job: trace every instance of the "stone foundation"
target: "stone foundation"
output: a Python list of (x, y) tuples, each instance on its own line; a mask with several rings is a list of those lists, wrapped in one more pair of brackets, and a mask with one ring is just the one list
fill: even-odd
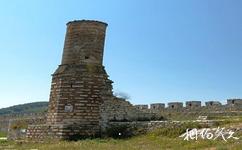
[[(80, 127), (82, 126), (74, 125), (61, 125), (55, 124), (57, 125), (50, 125), (44, 124), (42, 125), (30, 125), (28, 128), (27, 134), (26, 137), (31, 140), (35, 140), (37, 139), (41, 141), (43, 140), (50, 139), (58, 139), (71, 140), (75, 140), (88, 137), (100, 137), (100, 132), (98, 135), (95, 129), (90, 126)], [(92, 129), (94, 130), (91, 130)]]

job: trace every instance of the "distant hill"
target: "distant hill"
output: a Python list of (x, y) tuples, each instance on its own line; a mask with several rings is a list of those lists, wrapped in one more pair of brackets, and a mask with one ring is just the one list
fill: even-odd
[(48, 107), (48, 102), (32, 102), (34, 103), (29, 103), (17, 105), (5, 108), (0, 109), (0, 116), (7, 115), (22, 114), (35, 113), (39, 113), (46, 112)]

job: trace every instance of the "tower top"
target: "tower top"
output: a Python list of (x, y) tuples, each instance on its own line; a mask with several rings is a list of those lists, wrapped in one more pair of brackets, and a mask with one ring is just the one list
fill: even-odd
[(62, 60), (62, 65), (71, 64), (91, 64), (102, 65), (105, 39), (105, 34), (107, 25), (108, 24), (100, 21), (88, 20), (75, 20), (67, 23), (67, 28), (63, 53)]
[(95, 23), (100, 24), (100, 23), (105, 25), (108, 26), (108, 24), (104, 22), (95, 20), (86, 20), (82, 19), (84, 20), (76, 20), (70, 21), (65, 25), (68, 25), (74, 23)]

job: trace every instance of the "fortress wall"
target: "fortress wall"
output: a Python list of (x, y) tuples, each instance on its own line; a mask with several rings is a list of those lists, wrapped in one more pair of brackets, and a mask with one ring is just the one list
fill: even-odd
[(186, 106), (184, 107), (182, 102), (169, 102), (167, 107), (166, 108), (164, 103), (151, 103), (149, 108), (147, 104), (139, 104), (134, 106), (141, 110), (163, 110), (165, 109), (167, 111), (195, 111), (191, 109), (206, 110), (219, 110), (223, 111), (236, 110), (242, 110), (242, 99), (228, 99), (227, 102), (227, 104), (223, 105), (218, 101), (207, 101), (205, 102), (205, 106), (202, 106), (202, 102), (200, 101), (186, 101)]
[(114, 97), (111, 99), (107, 100), (103, 103), (101, 107), (102, 109), (101, 113), (102, 119), (101, 125), (104, 133), (109, 124), (109, 122), (126, 122), (144, 120), (150, 120), (155, 119), (160, 117), (160, 115), (155, 113), (151, 113), (147, 108), (145, 105), (145, 109), (140, 109), (134, 106), (128, 101), (125, 101), (127, 100), (120, 98)]
[[(234, 106), (226, 105), (216, 105), (202, 106), (195, 109), (189, 109), (186, 107), (181, 108), (181, 104), (179, 102), (179, 108), (178, 110), (162, 107), (165, 106), (155, 103), (155, 106), (161, 106), (161, 109), (157, 109), (153, 110), (154, 108), (150, 107), (150, 109), (138, 109), (129, 102), (124, 99), (115, 97), (109, 97), (109, 95), (101, 106), (100, 108), (101, 112), (101, 119), (100, 124), (102, 133), (105, 133), (106, 129), (110, 126), (110, 122), (114, 122), (116, 124), (122, 122), (145, 121), (158, 120), (162, 117), (173, 117), (169, 115), (178, 113), (181, 115), (190, 117), (190, 119), (196, 119), (196, 116), (227, 116), (242, 115), (242, 109)], [(8, 135), (9, 139), (17, 139), (25, 136), (27, 132), (23, 132), (19, 129), (12, 129), (13, 125), (19, 122), (29, 124), (27, 135), (28, 138), (33, 139), (40, 138), (44, 139), (48, 137), (51, 138), (57, 138), (68, 139), (76, 136), (74, 133), (79, 133), (84, 131), (79, 125), (58, 124), (51, 126), (45, 124), (46, 118), (44, 114), (24, 114), (23, 116), (19, 115), (5, 116), (0, 117), (0, 130), (4, 132), (9, 131)], [(84, 137), (87, 134), (83, 134)], [(87, 131), (89, 134), (91, 132)]]
[(25, 138), (27, 129), (28, 127), (28, 125), (45, 124), (46, 122), (46, 116), (31, 116), (33, 117), (23, 118), (19, 119), (21, 118), (10, 119), (9, 121), (8, 132), (8, 139), (13, 140), (19, 139), (21, 138)]
[(9, 120), (10, 119), (1, 119), (0, 122), (0, 131), (6, 133), (8, 132)]
[(0, 116), (0, 131), (3, 132), (7, 133), (9, 129), (9, 124), (10, 126), (11, 121), (16, 120), (33, 120), (29, 122), (33, 124), (34, 124), (34, 122), (38, 123), (37, 119), (38, 120), (40, 118), (45, 118), (45, 115), (47, 114), (43, 113), (34, 113), (30, 114), (20, 114), (8, 115)]

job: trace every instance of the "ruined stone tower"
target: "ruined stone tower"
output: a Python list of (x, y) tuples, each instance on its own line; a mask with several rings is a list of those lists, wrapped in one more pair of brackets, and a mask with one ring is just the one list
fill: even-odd
[(103, 53), (105, 38), (105, 33), (107, 24), (102, 22), (96, 21), (83, 20), (79, 21), (74, 21), (67, 23), (67, 29), (61, 65), (58, 68), (53, 75), (50, 96), (50, 101), (47, 118), (47, 124), (53, 125), (54, 124), (70, 125), (72, 128), (74, 124), (78, 127), (77, 132), (83, 134), (83, 136), (96, 135), (100, 134), (100, 106), (104, 99), (102, 96), (107, 95), (112, 95), (112, 91), (111, 82), (108, 77), (102, 64), (103, 60)]
[[(107, 24), (99, 21), (81, 20), (79, 21), (72, 21), (67, 24), (67, 28), (62, 59), (61, 63), (52, 76), (51, 90), (50, 95), (50, 101), (48, 111), (46, 124), (40, 127), (34, 126), (29, 126), (27, 136), (31, 138), (42, 137), (49, 135), (58, 138), (66, 138), (76, 135), (86, 137), (95, 136), (99, 136), (101, 132), (100, 125), (101, 116), (100, 111), (100, 107), (104, 100), (103, 98), (112, 97), (112, 81), (108, 79), (108, 76), (102, 63), (103, 61), (103, 54), (105, 39), (105, 33)], [(37, 132), (43, 132), (44, 136), (42, 136)]]

